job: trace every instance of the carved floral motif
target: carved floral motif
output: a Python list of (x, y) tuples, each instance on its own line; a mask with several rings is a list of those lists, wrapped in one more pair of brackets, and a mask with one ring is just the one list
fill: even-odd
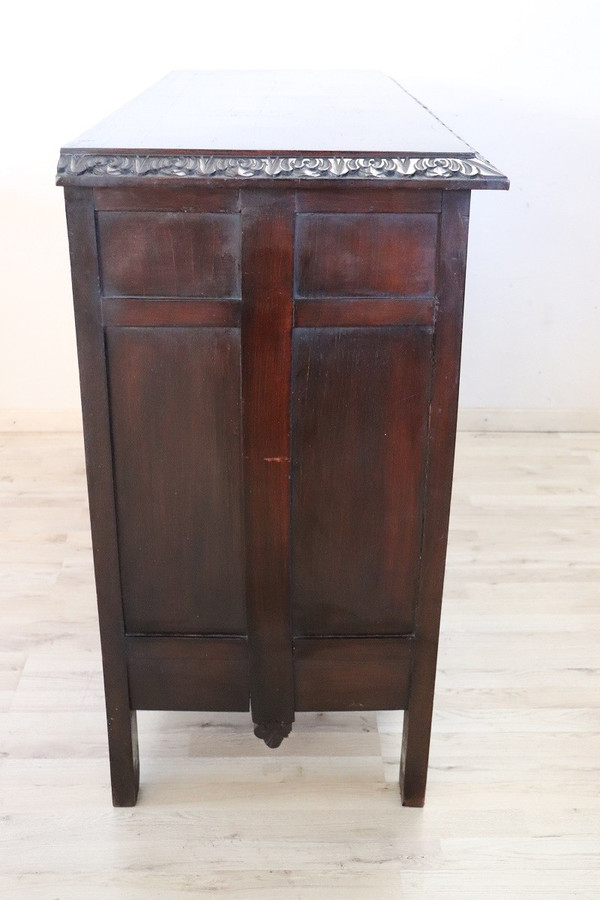
[(125, 177), (129, 176), (170, 177), (267, 178), (349, 178), (353, 179), (474, 178), (504, 177), (491, 164), (477, 156), (472, 158), (382, 157), (359, 158), (349, 157), (232, 157), (210, 156), (108, 156), (74, 152), (61, 155), (58, 166), (58, 176), (80, 176), (84, 175)]

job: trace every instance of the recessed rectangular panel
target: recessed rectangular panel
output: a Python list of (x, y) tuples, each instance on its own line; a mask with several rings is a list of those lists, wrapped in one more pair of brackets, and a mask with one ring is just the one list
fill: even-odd
[(246, 639), (216, 637), (200, 638), (184, 636), (172, 637), (135, 635), (126, 637), (126, 646), (130, 701), (132, 709), (188, 710), (211, 711), (219, 710), (245, 711), (249, 708), (248, 652)]
[(126, 630), (137, 633), (245, 633), (241, 492), (240, 397), (240, 330), (221, 328), (130, 328), (107, 328), (107, 347), (119, 538), (119, 557)]
[(119, 297), (177, 297), (240, 298), (241, 222), (238, 214), (227, 214), (135, 211), (125, 212), (99, 211), (96, 216), (103, 295)]
[(432, 336), (430, 329), (414, 327), (295, 329), (293, 338), (292, 503), (292, 584), (294, 635), (332, 635), (399, 634), (411, 632), (417, 588), (422, 520), (422, 496), (426, 459)]
[(296, 259), (295, 263), (296, 293), (297, 298), (315, 298), (374, 297), (415, 295), (433, 296), (435, 288), (437, 231), (438, 215), (431, 213), (325, 214), (298, 214), (296, 218)]
[(296, 709), (300, 711), (403, 709), (407, 707), (409, 691), (410, 661), (413, 641), (410, 637), (391, 638), (378, 637), (374, 638), (300, 638), (294, 641), (294, 664)]

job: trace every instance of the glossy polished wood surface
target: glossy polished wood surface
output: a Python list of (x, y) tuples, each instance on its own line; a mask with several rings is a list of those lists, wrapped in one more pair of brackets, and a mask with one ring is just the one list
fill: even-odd
[(294, 232), (293, 227), (294, 194), (265, 191), (246, 195), (242, 202), (243, 246), (242, 386), (244, 415), (243, 435), (246, 541), (246, 590), (252, 707), (255, 734), (272, 747), (277, 747), (289, 732), (294, 716), (293, 654), (291, 638), (290, 587), (290, 397), (291, 336), (293, 317), (292, 297)]
[(109, 379), (121, 580), (125, 625), (127, 633), (203, 633), (246, 634), (246, 614), (243, 556), (240, 372), (240, 329), (180, 327), (112, 327), (105, 329)]
[(135, 709), (194, 710), (200, 708), (209, 711), (245, 711), (249, 709), (250, 697), (247, 642), (243, 638), (223, 637), (192, 638), (184, 636), (129, 635), (126, 640), (127, 661), (131, 704)]
[(106, 296), (240, 298), (241, 226), (239, 215), (182, 213), (156, 211), (148, 212), (102, 212), (97, 213), (97, 222), (103, 292)]
[[(132, 805), (138, 790), (135, 712), (140, 709), (251, 711), (255, 734), (274, 749), (290, 734), (296, 711), (406, 709), (400, 782), (404, 806), (424, 805), (453, 463), (470, 190), (506, 186), (508, 181), (390, 80), (376, 73), (290, 74), (175, 73), (62, 154), (58, 181), (66, 186), (89, 485), (115, 805)], [(291, 147), (343, 149), (344, 158), (295, 158)], [(379, 156), (359, 158), (365, 140), (376, 142)], [(384, 158), (390, 151), (417, 155), (413, 158)], [(254, 158), (243, 154), (252, 133)]]
[[(240, 709), (250, 703), (257, 736), (275, 748), (290, 731), (296, 709), (408, 708), (401, 782), (405, 805), (422, 805), (424, 797), (451, 480), (469, 194), (461, 191), (424, 193), (416, 204), (401, 190), (313, 192), (264, 188), (222, 193), (159, 192), (155, 211), (147, 191), (85, 191), (85, 203), (98, 203), (92, 277), (80, 292), (79, 305), (95, 310), (94, 328), (102, 338), (106, 378), (118, 567), (119, 632), (108, 629), (107, 669), (125, 656), (128, 704), (135, 708)], [(97, 363), (82, 350), (82, 382), (96, 378)], [(137, 786), (133, 780), (116, 790), (115, 803), (130, 803)], [(73, 244), (75, 269), (81, 265), (79, 234)], [(104, 534), (92, 508), (93, 534)]]
[(379, 297), (413, 295), (434, 296), (438, 217), (434, 214), (353, 214), (349, 212), (344, 214), (298, 214), (296, 221), (296, 282), (295, 295), (299, 298), (323, 298)]
[(355, 635), (411, 633), (414, 621), (422, 524), (432, 335), (430, 329), (400, 327), (338, 328), (295, 329), (293, 341), (293, 458), (292, 483), (293, 567), (292, 598), (295, 635)]

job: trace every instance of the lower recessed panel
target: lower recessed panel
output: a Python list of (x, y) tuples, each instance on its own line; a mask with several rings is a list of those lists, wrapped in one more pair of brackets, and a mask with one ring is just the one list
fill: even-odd
[(216, 638), (145, 636), (130, 636), (126, 639), (131, 709), (220, 711), (248, 711), (249, 705), (248, 657), (246, 640), (239, 638)]
[(296, 328), (293, 335), (292, 418), (292, 596), (294, 636), (402, 634), (411, 632), (418, 585), (428, 422), (431, 361), (431, 329), (416, 327)]
[(396, 638), (298, 639), (294, 642), (294, 660), (296, 707), (298, 711), (406, 709), (408, 700), (411, 649), (413, 642), (409, 636)]
[(201, 327), (133, 327), (107, 329), (107, 348), (118, 523), (119, 559), (125, 623), (128, 633), (198, 633), (245, 634), (246, 624), (244, 589), (241, 486), (240, 329)]

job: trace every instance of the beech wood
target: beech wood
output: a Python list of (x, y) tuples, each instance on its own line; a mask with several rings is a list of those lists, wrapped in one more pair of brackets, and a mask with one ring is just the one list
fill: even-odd
[(249, 709), (248, 651), (246, 638), (222, 637), (129, 635), (126, 640), (127, 661), (131, 702), (138, 709), (190, 710), (209, 711), (245, 711)]
[(365, 214), (350, 213), (340, 214), (298, 214), (296, 220), (295, 296), (299, 298), (384, 297), (410, 295), (432, 296), (435, 288), (435, 275), (438, 216), (430, 213), (399, 214), (395, 213)]
[(64, 147), (90, 150), (103, 149), (118, 152), (140, 147), (159, 152), (173, 150), (189, 151), (230, 152), (232, 148), (242, 156), (294, 150), (305, 155), (351, 151), (371, 155), (384, 152), (423, 153), (435, 156), (471, 156), (473, 151), (388, 76), (376, 71), (304, 71), (173, 71), (128, 104)]
[(96, 211), (157, 211), (211, 213), (234, 213), (240, 211), (240, 192), (238, 188), (224, 189), (222, 184), (195, 184), (191, 186), (184, 184), (164, 184), (150, 187), (136, 183), (134, 188), (114, 186), (110, 189), (96, 188), (94, 192), (94, 200)]
[(97, 228), (103, 292), (106, 296), (240, 298), (240, 274), (241, 224), (238, 214), (183, 213), (158, 211), (150, 212), (103, 211), (97, 213)]
[(295, 313), (295, 325), (299, 327), (341, 327), (399, 325), (432, 326), (434, 322), (435, 302), (433, 298), (372, 299), (367, 298), (342, 299), (296, 300), (294, 305)]
[(244, 191), (242, 197), (242, 216), (244, 235), (242, 254), (242, 289), (243, 293), (242, 336), (243, 427), (246, 530), (246, 595), (250, 660), (251, 707), (254, 723), (271, 745), (276, 746), (289, 729), (294, 718), (294, 699), (290, 601), (290, 388), (293, 257), (293, 195), (266, 191), (258, 194)]
[(442, 193), (438, 190), (430, 190), (415, 192), (388, 190), (389, 185), (384, 184), (370, 185), (362, 185), (360, 190), (342, 184), (327, 188), (322, 185), (307, 185), (296, 192), (296, 210), (300, 213), (415, 213), (427, 212), (440, 213)]
[(246, 634), (243, 561), (240, 371), (240, 329), (183, 327), (111, 328), (106, 330), (120, 563), (121, 585), (126, 628), (128, 632)]
[(293, 610), (294, 635), (379, 635), (412, 632), (417, 592), (427, 434), (432, 336), (430, 329), (395, 327), (295, 329), (293, 339), (292, 508)]
[(113, 805), (118, 806), (132, 806), (136, 802), (139, 784), (139, 765), (136, 714), (130, 705), (124, 641), (124, 624), (119, 569), (119, 560), (111, 443), (109, 402), (106, 378), (105, 348), (101, 320), (99, 276), (96, 247), (93, 199), (89, 190), (66, 188), (65, 193), (77, 340), (90, 516), (93, 539), (94, 566), (101, 639)]
[[(265, 76), (179, 73), (74, 144), (58, 178), (66, 193), (92, 532), (106, 696), (113, 803), (132, 806), (139, 790), (135, 709), (251, 710), (257, 736), (274, 748), (289, 734), (296, 710), (405, 708), (400, 779), (403, 804), (416, 807), (424, 803), (453, 465), (470, 189), (509, 185), (492, 167), (468, 168), (477, 155), (390, 81), (369, 75), (277, 76), (262, 100), (250, 101)], [(367, 144), (375, 154), (418, 152), (420, 166), (381, 182), (381, 170), (362, 158), (361, 177), (338, 178), (332, 159), (316, 178), (311, 159), (302, 175), (269, 176), (264, 159), (240, 160), (252, 134), (254, 156), (290, 157), (301, 148), (338, 150), (355, 164)], [(233, 163), (226, 178), (203, 174), (199, 153), (222, 150)], [(152, 162), (144, 175), (144, 161), (162, 145), (174, 158)], [(315, 114), (325, 100), (332, 107), (329, 121)], [(103, 154), (94, 172), (93, 147)]]
[(415, 649), (408, 705), (404, 723), (400, 780), (403, 804), (407, 806), (423, 806), (425, 797), (442, 595), (449, 521), (458, 398), (463, 307), (470, 197), (468, 192), (444, 194), (440, 234), (439, 300), (432, 376), (429, 435), (421, 556), (422, 560), (419, 593), (415, 622)]
[(241, 305), (239, 301), (206, 299), (202, 300), (122, 298), (102, 298), (102, 314), (104, 326), (142, 326), (153, 327), (170, 326), (239, 327), (241, 323)]
[(410, 678), (410, 660), (413, 642), (411, 637), (337, 638), (298, 638), (294, 639), (295, 697), (296, 709), (300, 711), (403, 709), (407, 704)]

